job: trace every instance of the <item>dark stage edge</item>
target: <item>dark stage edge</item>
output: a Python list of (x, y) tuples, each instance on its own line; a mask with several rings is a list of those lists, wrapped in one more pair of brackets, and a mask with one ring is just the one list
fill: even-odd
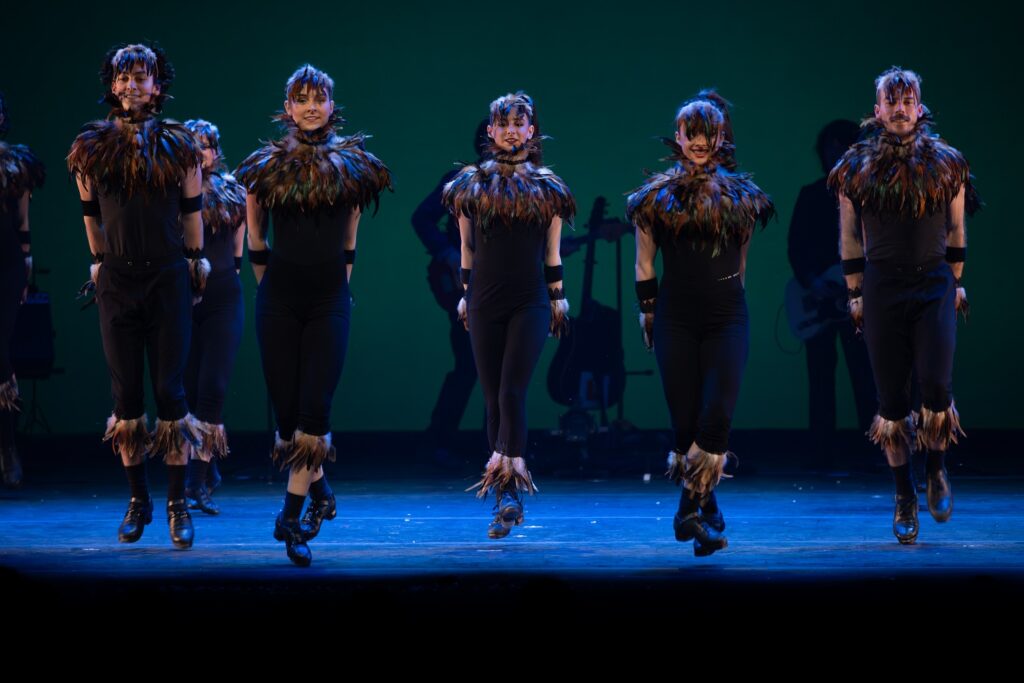
[(527, 502), (526, 523), (501, 542), (485, 538), (491, 505), (461, 491), (473, 477), (398, 480), (333, 481), (340, 513), (311, 544), (315, 562), (308, 570), (293, 567), (270, 533), (283, 493), (282, 483), (228, 478), (216, 497), (224, 513), (217, 518), (195, 513), (196, 545), (188, 552), (172, 549), (159, 504), (142, 540), (130, 546), (116, 543), (116, 530), (127, 500), (119, 482), (49, 481), (0, 496), (0, 574), (8, 601), (27, 622), (50, 620), (55, 613), (70, 622), (143, 604), (165, 624), (191, 624), (198, 611), (235, 624), (264, 624), (302, 604), (368, 621), (382, 619), (424, 626), (456, 623), (472, 629), (473, 619), (527, 618), (533, 632), (623, 623), (622, 617), (638, 617), (649, 623), (672, 623), (683, 612), (705, 625), (724, 625), (743, 609), (745, 629), (771, 628), (777, 620), (797, 618), (809, 629), (816, 619), (892, 618), (894, 612), (923, 608), (962, 618), (1021, 606), (1024, 589), (1024, 480), (1014, 477), (962, 477), (955, 481), (955, 513), (951, 522), (939, 526), (923, 509), (918, 545), (899, 546), (891, 534), (891, 484), (887, 478), (870, 474), (836, 477), (802, 475), (743, 478), (725, 482), (718, 492), (728, 525), (729, 548), (705, 559), (693, 557), (691, 545), (674, 541), (671, 525), (678, 490), (663, 480), (538, 480), (542, 492)]

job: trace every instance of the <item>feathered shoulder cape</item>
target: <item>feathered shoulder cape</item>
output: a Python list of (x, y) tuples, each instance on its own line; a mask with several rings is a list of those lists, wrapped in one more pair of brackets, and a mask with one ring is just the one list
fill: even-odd
[(700, 246), (711, 246), (715, 256), (734, 239), (745, 243), (758, 221), (764, 227), (775, 212), (773, 201), (751, 179), (751, 175), (728, 169), (735, 166), (731, 148), (722, 150), (703, 166), (695, 164), (684, 156), (680, 147), (673, 140), (665, 139), (666, 144), (673, 149), (673, 154), (665, 160), (675, 160), (675, 165), (665, 171), (651, 174), (646, 182), (627, 197), (626, 218), (640, 229), (648, 233), (659, 225), (677, 235), (682, 233), (691, 237)]
[(149, 118), (141, 121), (122, 119), (120, 123), (110, 120), (94, 121), (85, 125), (75, 140), (67, 158), (68, 169), (75, 176), (85, 179), (93, 186), (102, 192), (115, 195), (120, 200), (152, 191), (162, 192), (179, 184), (192, 169), (201, 165), (201, 150), (192, 132), (176, 121)]
[(913, 136), (905, 141), (887, 132), (879, 120), (871, 118), (862, 122), (866, 137), (849, 148), (828, 176), (828, 186), (835, 193), (842, 193), (871, 213), (895, 215), (915, 219), (931, 215), (943, 210), (955, 197), (962, 187), (966, 187), (966, 210), (970, 215), (981, 207), (981, 201), (974, 189), (968, 163), (962, 154), (931, 131), (932, 118), (926, 114), (919, 119)]
[(316, 131), (309, 133), (300, 130), (289, 120), (284, 122), (288, 133), (282, 138), (268, 143), (248, 156), (239, 166), (235, 174), (240, 183), (265, 207), (308, 212), (335, 205), (358, 206), (361, 210), (372, 203), (376, 206), (381, 192), (392, 189), (391, 173), (381, 160), (365, 150), (364, 143), (369, 136), (359, 133), (349, 136), (341, 136), (336, 133), (333, 122)]
[(536, 150), (531, 139), (526, 148), (527, 158), (515, 159), (499, 149), (493, 147), (486, 158), (477, 164), (465, 166), (443, 189), (442, 203), (455, 217), (464, 216), (480, 223), (485, 231), (495, 223), (526, 223), (546, 228), (557, 215), (571, 225), (576, 214), (576, 205), (572, 194), (565, 182), (545, 166), (533, 164), (528, 155)]
[(31, 191), (42, 186), (45, 180), (45, 169), (43, 164), (26, 145), (11, 145), (0, 141), (0, 198), (22, 195), (26, 191)]
[(203, 175), (203, 204), (202, 217), (204, 226), (210, 226), (212, 232), (216, 233), (220, 230), (234, 231), (246, 218), (246, 190), (230, 173), (226, 173), (221, 169), (217, 169)]

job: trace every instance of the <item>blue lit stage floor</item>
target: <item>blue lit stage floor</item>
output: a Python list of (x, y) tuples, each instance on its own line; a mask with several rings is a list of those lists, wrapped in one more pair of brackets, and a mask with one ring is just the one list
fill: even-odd
[(311, 544), (315, 562), (308, 570), (294, 568), (270, 534), (284, 486), (228, 480), (215, 497), (224, 512), (215, 518), (195, 511), (196, 543), (188, 552), (171, 547), (158, 495), (154, 521), (137, 544), (118, 544), (115, 533), (126, 504), (126, 494), (110, 485), (71, 484), (7, 492), (0, 497), (0, 565), (35, 578), (174, 578), (202, 580), (224, 577), (273, 579), (312, 578), (327, 580), (458, 576), (495, 573), (665, 580), (700, 578), (740, 582), (837, 579), (848, 581), (917, 575), (991, 575), (1024, 578), (1024, 488), (1020, 479), (955, 480), (955, 515), (948, 524), (936, 524), (923, 508), (919, 541), (916, 546), (900, 547), (890, 533), (892, 506), (889, 480), (878, 478), (764, 478), (727, 481), (718, 491), (728, 526), (729, 548), (708, 558), (694, 558), (690, 545), (674, 541), (671, 526), (678, 491), (665, 481), (541, 481), (542, 492), (527, 501), (526, 521), (502, 541), (489, 540), (485, 534), (491, 505), (461, 491), (469, 480), (334, 482), (340, 513)]
[[(855, 615), (868, 619), (891, 613), (894, 607), (931, 609), (968, 619), (983, 612), (1019, 607), (1024, 597), (1024, 489), (1020, 478), (955, 478), (955, 513), (951, 522), (940, 526), (923, 509), (918, 545), (898, 546), (891, 534), (891, 485), (888, 477), (863, 474), (839, 478), (759, 475), (724, 482), (718, 495), (728, 523), (729, 548), (705, 559), (693, 557), (691, 545), (675, 542), (670, 528), (678, 491), (666, 481), (538, 479), (543, 492), (528, 501), (526, 523), (501, 542), (485, 537), (491, 506), (462, 491), (475, 477), (407, 481), (333, 478), (340, 512), (311, 544), (315, 560), (309, 569), (294, 568), (270, 534), (284, 484), (227, 478), (215, 496), (224, 513), (217, 518), (195, 513), (196, 543), (188, 552), (172, 549), (159, 508), (140, 543), (117, 544), (116, 531), (127, 497), (114, 476), (99, 484), (82, 481), (36, 485), (0, 496), (0, 576), (10, 595), (23, 599), (21, 616), (45, 624), (54, 611), (81, 616), (142, 605), (171, 623), (192, 624), (197, 609), (224, 622), (273, 625), (273, 615), (307, 603), (354, 618), (470, 629), (496, 607), (529, 616), (530, 632), (559, 633), (562, 629), (604, 625), (622, 627), (624, 615), (650, 624), (675, 622), (682, 610), (705, 624), (735, 627), (736, 607), (753, 616), (744, 625), (762, 630), (782, 618), (798, 617), (806, 628)], [(159, 492), (158, 467), (150, 489)]]

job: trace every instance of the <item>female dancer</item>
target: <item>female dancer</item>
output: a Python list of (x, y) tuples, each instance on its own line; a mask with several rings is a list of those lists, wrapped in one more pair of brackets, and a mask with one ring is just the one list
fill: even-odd
[(200, 119), (186, 121), (184, 125), (195, 134), (202, 151), (204, 245), (211, 268), (202, 302), (193, 307), (193, 328), (189, 355), (185, 373), (186, 397), (205, 433), (202, 447), (195, 452), (190, 464), (185, 494), (191, 508), (213, 515), (219, 514), (219, 508), (210, 496), (206, 478), (215, 458), (227, 457), (228, 448), (223, 419), (223, 406), (237, 351), (241, 341), (244, 311), (240, 281), (238, 276), (245, 234), (246, 190), (226, 171), (220, 146), (219, 130), (214, 124)]
[[(674, 167), (653, 175), (627, 199), (627, 218), (636, 226), (636, 287), (645, 342), (654, 348), (675, 433), (675, 446), (669, 455), (669, 476), (684, 485), (673, 526), (678, 541), (694, 540), (695, 555), (708, 555), (726, 546), (725, 524), (713, 490), (724, 472), (731, 473), (738, 461), (727, 449), (731, 421), (748, 352), (748, 317), (744, 291), (746, 253), (755, 222), (765, 223), (775, 212), (771, 200), (744, 174), (736, 172), (727, 102), (715, 93), (707, 90), (683, 105), (677, 114), (675, 140), (665, 140), (673, 150)], [(660, 248), (662, 253), (663, 277), (660, 293), (653, 260)]]
[(542, 164), (539, 128), (535, 105), (527, 94), (519, 92), (498, 97), (490, 106), (490, 125), (486, 128), (492, 144), (485, 161), (465, 167), (446, 185), (442, 200), (459, 221), (464, 297), (459, 304), (460, 315), (465, 319), (486, 404), (488, 439), (491, 453), (483, 477), (477, 485), (480, 497), (492, 492), (496, 497), (495, 516), (488, 529), (489, 538), (502, 538), (523, 521), (522, 493), (536, 490), (524, 459), (527, 441), (526, 392), (548, 332), (558, 334), (566, 323), (568, 307), (562, 286), (563, 272), (559, 250), (562, 221), (573, 221), (575, 202), (566, 184)]
[[(32, 267), (31, 238), (29, 227), (29, 204), (32, 191), (44, 184), (45, 170), (40, 160), (25, 145), (8, 145), (0, 139), (0, 262), (0, 371), (0, 471), (5, 486), (18, 487), (22, 479), (22, 470), (15, 444), (16, 414), (20, 408), (18, 387), (10, 357), (10, 347), (18, 311), (25, 298)], [(6, 134), (8, 122), (4, 96), (0, 92), (0, 138)]]
[[(341, 373), (347, 345), (351, 307), (349, 280), (355, 258), (357, 228), (362, 210), (392, 185), (389, 172), (382, 162), (364, 149), (365, 135), (339, 136), (335, 129), (343, 123), (333, 103), (333, 80), (324, 72), (307, 64), (295, 71), (286, 83), (284, 110), (277, 118), (285, 125), (286, 135), (252, 153), (239, 167), (237, 177), (247, 190), (248, 248), (258, 287), (255, 317), (264, 373), (278, 426), (272, 457), (290, 472), (284, 506), (275, 523), (275, 539), (285, 542), (289, 558), (298, 566), (308, 566), (313, 558), (306, 542), (316, 536), (323, 519), (333, 519), (336, 513), (335, 498), (323, 475), (322, 462), (335, 457), (329, 422), (331, 404)], [(312, 498), (302, 523), (299, 519), (307, 493)], [(268, 217), (273, 226), (273, 253), (268, 245)]]

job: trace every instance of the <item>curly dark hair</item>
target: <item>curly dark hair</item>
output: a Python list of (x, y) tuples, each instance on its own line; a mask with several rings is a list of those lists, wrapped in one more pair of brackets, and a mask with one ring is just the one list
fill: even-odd
[(101, 81), (106, 91), (100, 101), (105, 102), (115, 108), (121, 108), (121, 103), (111, 92), (111, 87), (118, 74), (131, 71), (136, 65), (143, 65), (148, 75), (153, 75), (155, 84), (159, 86), (160, 91), (150, 104), (150, 108), (153, 113), (161, 112), (163, 105), (169, 97), (168, 91), (175, 77), (174, 67), (167, 58), (164, 50), (155, 43), (127, 43), (111, 48), (106, 54), (99, 73)]

